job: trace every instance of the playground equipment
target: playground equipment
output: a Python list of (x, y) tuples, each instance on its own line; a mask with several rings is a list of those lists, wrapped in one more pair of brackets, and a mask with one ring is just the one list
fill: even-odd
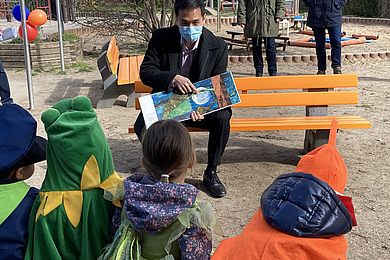
[[(295, 46), (302, 47), (315, 48), (316, 46), (315, 38), (313, 37), (306, 37), (301, 39), (291, 40), (288, 42), (289, 46)], [(344, 46), (359, 44), (363, 44), (366, 43), (367, 38), (363, 37), (356, 38), (350, 37), (342, 37), (341, 40), (341, 44), (344, 48)], [(329, 38), (326, 39), (326, 43), (325, 45), (327, 49), (330, 49), (331, 47)]]

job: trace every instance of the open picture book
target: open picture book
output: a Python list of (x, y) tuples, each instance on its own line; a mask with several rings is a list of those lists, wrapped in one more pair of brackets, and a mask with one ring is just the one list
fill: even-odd
[(175, 92), (160, 92), (145, 96), (140, 97), (139, 100), (146, 127), (147, 128), (155, 122), (160, 120), (171, 119), (178, 121), (184, 121), (190, 119), (191, 111), (197, 111), (203, 115), (211, 113), (238, 103), (240, 103), (240, 98), (231, 72), (227, 72), (193, 83), (200, 93), (179, 94)]

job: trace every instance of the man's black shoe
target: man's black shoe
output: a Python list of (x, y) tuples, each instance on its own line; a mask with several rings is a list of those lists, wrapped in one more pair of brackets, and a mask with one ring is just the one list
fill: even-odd
[(211, 196), (215, 198), (220, 198), (225, 196), (226, 194), (226, 189), (218, 177), (217, 172), (215, 171), (211, 171), (209, 172), (205, 172), (203, 176), (203, 184)]

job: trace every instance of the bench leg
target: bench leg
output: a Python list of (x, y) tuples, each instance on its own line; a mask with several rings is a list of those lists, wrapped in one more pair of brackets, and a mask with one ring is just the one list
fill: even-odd
[(131, 107), (129, 106), (134, 105), (134, 93), (134, 84), (131, 84), (118, 86), (116, 82), (115, 83), (111, 85), (105, 89), (101, 98), (98, 102), (97, 104), (97, 108), (107, 108), (112, 107), (112, 106), (120, 95), (127, 95), (127, 100), (126, 107)]
[(328, 143), (328, 139), (330, 130), (306, 130), (305, 135), (304, 148), (304, 152), (305, 154), (324, 144)]
[[(328, 143), (328, 139), (330, 131), (331, 130), (306, 130), (305, 135), (304, 148), (304, 152), (305, 154), (324, 144)], [(307, 106), (306, 109), (306, 116), (324, 116), (328, 115), (328, 106)], [(328, 89), (322, 89), (322, 91), (328, 91)], [(310, 93), (313, 90), (309, 90)]]

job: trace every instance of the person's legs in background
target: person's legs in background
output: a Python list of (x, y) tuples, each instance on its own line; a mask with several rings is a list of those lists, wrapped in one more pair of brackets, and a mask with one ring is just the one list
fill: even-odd
[(312, 28), (314, 33), (316, 44), (316, 48), (317, 62), (318, 70), (317, 74), (325, 74), (326, 68), (326, 57), (325, 40), (326, 42), (325, 33), (325, 28), (320, 28), (314, 27), (316, 28)]
[(262, 38), (258, 37), (254, 37), (256, 38), (252, 38), (252, 50), (253, 54), (254, 66), (256, 73), (256, 77), (261, 77), (263, 74), (263, 69), (264, 63), (263, 65), (262, 50)]
[(134, 129), (137, 136), (140, 142), (142, 143), (143, 136), (146, 131), (145, 123), (142, 112), (137, 116), (135, 123), (134, 124)]
[(334, 71), (334, 74), (341, 74), (341, 36), (342, 38), (341, 26), (335, 26), (337, 27), (333, 27), (327, 28), (329, 34), (331, 47), (331, 59), (332, 63), (331, 65)]
[(277, 74), (276, 52), (276, 47), (275, 38), (273, 37), (267, 37), (266, 39), (265, 37), (266, 53), (268, 68), (269, 77), (270, 76), (276, 76)]

